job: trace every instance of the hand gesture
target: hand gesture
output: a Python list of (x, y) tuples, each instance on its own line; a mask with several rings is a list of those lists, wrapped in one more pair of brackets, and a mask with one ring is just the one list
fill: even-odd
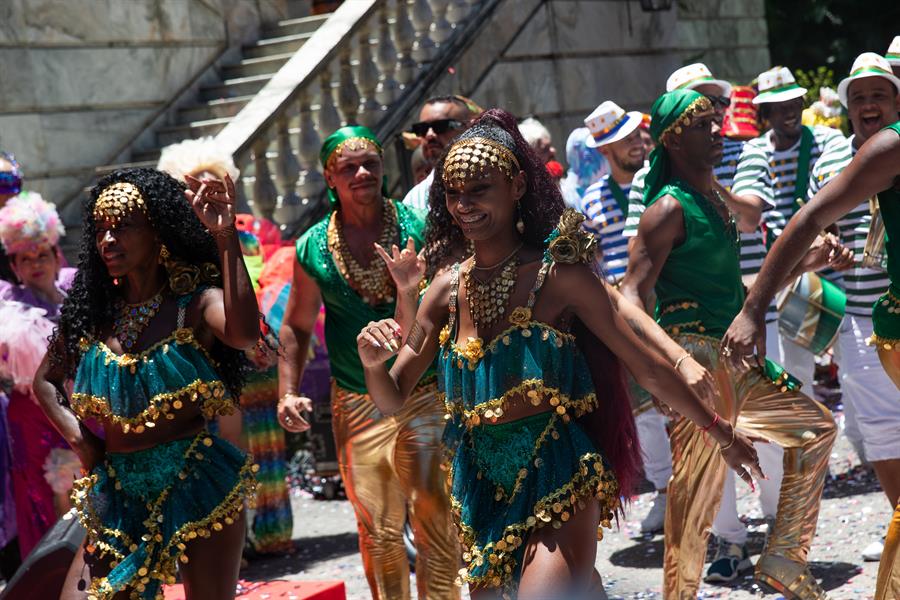
[(816, 271), (825, 267), (830, 267), (836, 270), (846, 270), (854, 265), (854, 255), (852, 250), (843, 245), (835, 235), (829, 233), (822, 236), (818, 236), (800, 262), (803, 272)]
[(384, 363), (399, 352), (402, 336), (402, 332), (398, 324), (392, 318), (376, 322), (370, 322), (360, 333), (357, 338), (358, 351), (360, 359), (364, 367), (374, 367)]
[(297, 433), (305, 431), (311, 427), (308, 421), (302, 413), (309, 413), (312, 409), (312, 402), (309, 398), (291, 393), (287, 393), (278, 401), (277, 414), (278, 420), (284, 429), (291, 432)]
[(406, 247), (401, 251), (396, 244), (391, 247), (392, 254), (388, 254), (388, 252), (376, 242), (374, 246), (376, 251), (386, 264), (389, 272), (394, 281), (399, 293), (413, 289), (417, 289), (426, 269), (426, 264), (424, 258), (424, 248), (418, 255), (415, 250), (414, 240), (410, 237), (407, 241)]
[(766, 338), (765, 313), (758, 317), (750, 314), (742, 309), (732, 322), (722, 339), (720, 346), (720, 351), (723, 357), (737, 370), (745, 370), (749, 364), (754, 364), (753, 358), (755, 355), (755, 364), (762, 366), (765, 360), (766, 352)]
[(185, 195), (202, 224), (214, 235), (233, 226), (235, 221), (235, 189), (233, 180), (226, 174), (224, 180), (205, 178), (201, 180), (189, 175), (184, 176), (188, 187)]
[(728, 430), (734, 434), (733, 442), (720, 452), (727, 465), (735, 471), (751, 488), (755, 490), (753, 478), (762, 479), (767, 479), (760, 467), (757, 453), (752, 441), (767, 441), (760, 438), (753, 438), (732, 429), (729, 425)]

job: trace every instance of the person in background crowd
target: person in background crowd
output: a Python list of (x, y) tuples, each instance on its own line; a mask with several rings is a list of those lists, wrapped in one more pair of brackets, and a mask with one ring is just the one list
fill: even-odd
[[(385, 262), (375, 252), (376, 243), (383, 249), (406, 247), (411, 238), (417, 251), (421, 248), (424, 230), (423, 213), (387, 197), (381, 145), (370, 128), (347, 125), (325, 139), (319, 154), (333, 210), (298, 239), (293, 281), (280, 335), (284, 351), (279, 361), (279, 419), (287, 431), (301, 431), (310, 427), (302, 414), (311, 408), (311, 400), (299, 394), (311, 335), (322, 304), (326, 307), (325, 333), (332, 373), (332, 420), (342, 480), (357, 518), (360, 554), (373, 598), (380, 600), (402, 600), (410, 598), (409, 566), (402, 533), (407, 517), (412, 526), (417, 550), (416, 582), (419, 599), (450, 600), (460, 597), (455, 582), (461, 554), (451, 526), (450, 508), (440, 467), (440, 438), (444, 423), (443, 405), (437, 400), (434, 380), (423, 381), (403, 410), (389, 417), (380, 413), (369, 394), (354, 338), (366, 323), (395, 315), (398, 298), (417, 298), (419, 278), (395, 286)], [(428, 136), (434, 134), (434, 122), (428, 124)], [(440, 100), (437, 105), (458, 105)]]
[(547, 163), (555, 158), (555, 149), (552, 144), (552, 138), (548, 129), (537, 119), (532, 117), (529, 117), (518, 123), (519, 130), (523, 138), (532, 148), (543, 164)]
[(604, 156), (591, 147), (587, 145), (587, 140), (591, 138), (591, 131), (586, 127), (578, 127), (571, 132), (566, 143), (566, 160), (568, 167), (566, 177), (561, 183), (561, 190), (566, 206), (578, 210), (583, 196), (587, 188), (609, 172), (609, 166)]
[[(23, 175), (22, 171), (14, 156), (10, 153), (0, 151), (0, 209), (12, 198), (18, 195), (28, 193), (22, 191)], [(0, 280), (16, 282), (15, 276), (10, 267), (8, 258), (5, 252), (0, 247)]]
[[(842, 286), (846, 294), (846, 312), (838, 339), (841, 386), (846, 426), (845, 432), (862, 459), (871, 464), (892, 507), (900, 500), (900, 394), (879, 363), (877, 355), (866, 342), (873, 334), (872, 306), (886, 291), (890, 282), (888, 275), (880, 267), (872, 268), (861, 265), (872, 219), (871, 202), (867, 199), (835, 223), (841, 239), (854, 253), (856, 264), (842, 275)], [(837, 91), (841, 103), (847, 110), (854, 134), (848, 139), (841, 138), (827, 146), (811, 168), (807, 194), (810, 199), (847, 167), (862, 145), (881, 130), (897, 121), (900, 107), (900, 79), (893, 75), (889, 63), (881, 56), (867, 51), (856, 58), (848, 76), (839, 83)], [(880, 540), (875, 540), (863, 550), (862, 557), (868, 561), (879, 561), (884, 547)]]
[[(259, 466), (255, 505), (248, 514), (250, 533), (248, 539), (253, 550), (262, 554), (287, 552), (293, 549), (291, 538), (293, 523), (289, 491), (286, 479), (287, 466), (284, 429), (278, 424), (277, 413), (278, 390), (276, 356), (265, 344), (258, 344), (246, 353), (255, 370), (248, 374), (240, 399), (241, 410), (217, 419), (218, 433), (225, 439), (251, 453)], [(231, 156), (223, 152), (211, 136), (182, 142), (165, 147), (161, 153), (157, 168), (180, 181), (189, 176), (198, 179), (212, 179), (224, 182), (227, 176), (238, 185), (240, 173)], [(258, 287), (256, 279), (262, 267), (263, 253), (258, 237), (252, 233), (252, 227), (241, 227), (241, 222), (254, 219), (248, 215), (237, 214), (236, 221), (242, 254), (254, 289)]]
[(900, 77), (900, 35), (894, 37), (886, 53), (885, 57), (891, 66), (893, 74), (898, 77)]
[(656, 145), (652, 137), (649, 132), (650, 124), (650, 115), (642, 112), (642, 121), (639, 129), (642, 142), (644, 146), (645, 156), (649, 156), (649, 153), (654, 149)]
[[(45, 201), (36, 193), (26, 195), (21, 194), (7, 201), (0, 211), (0, 240), (18, 284), (0, 281), (0, 303), (20, 306), (21, 320), (13, 317), (2, 325), (8, 333), (17, 328), (23, 348), (18, 348), (14, 338), (7, 342), (9, 352), (24, 352), (32, 357), (24, 370), (14, 374), (14, 384), (9, 391), (8, 425), (12, 451), (12, 484), (15, 498), (19, 546), (22, 558), (26, 557), (41, 537), (69, 507), (68, 494), (80, 469), (78, 459), (41, 410), (34, 398), (31, 382), (47, 348), (47, 339), (53, 323), (59, 320), (60, 310), (76, 270), (62, 267), (58, 244), (65, 231), (54, 205)], [(7, 306), (3, 314), (7, 317), (18, 312), (14, 306)], [(28, 308), (39, 308), (44, 315), (29, 316)]]
[[(410, 132), (419, 138), (425, 160), (433, 165), (443, 152), (451, 140), (461, 133), (477, 115), (481, 113), (481, 108), (469, 99), (459, 95), (434, 96), (426, 100), (419, 114), (419, 121), (411, 125)], [(428, 197), (433, 178), (433, 169), (427, 177), (411, 189), (403, 199), (404, 204), (424, 212), (428, 212)]]
[(432, 165), (425, 157), (423, 145), (419, 144), (413, 151), (411, 157), (411, 167), (413, 175), (414, 184), (418, 184), (425, 180), (429, 175), (432, 169)]

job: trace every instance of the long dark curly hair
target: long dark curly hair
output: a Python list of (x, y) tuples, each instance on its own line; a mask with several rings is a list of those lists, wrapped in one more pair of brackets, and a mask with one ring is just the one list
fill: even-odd
[[(579, 347), (586, 357), (599, 401), (598, 409), (579, 418), (579, 422), (611, 463), (623, 496), (628, 498), (639, 479), (641, 471), (640, 449), (623, 367), (617, 357), (577, 318), (571, 327)], [(503, 145), (514, 154), (525, 174), (526, 190), (520, 201), (519, 210), (524, 229), (521, 237), (526, 244), (545, 248), (547, 238), (558, 224), (565, 207), (559, 187), (552, 179), (547, 169), (520, 134), (515, 117), (504, 110), (495, 108), (484, 112), (471, 127), (457, 137), (454, 142), (475, 137), (484, 137)], [(427, 224), (425, 257), (427, 262), (426, 277), (431, 278), (450, 258), (466, 247), (466, 240), (462, 231), (448, 211), (442, 178), (443, 166), (451, 144), (436, 164), (429, 199), (430, 207)]]
[[(81, 355), (79, 340), (95, 337), (115, 319), (115, 303), (121, 298), (97, 248), (93, 208), (101, 192), (113, 183), (126, 182), (135, 185), (143, 196), (149, 221), (173, 258), (198, 267), (206, 263), (211, 263), (221, 270), (219, 255), (214, 239), (196, 216), (184, 195), (185, 185), (163, 172), (148, 168), (136, 168), (115, 171), (103, 177), (91, 191), (90, 196), (83, 202), (83, 225), (77, 272), (71, 289), (61, 309), (61, 318), (51, 341), (51, 361), (63, 367), (67, 376), (74, 377)], [(250, 363), (243, 352), (225, 345), (217, 340), (210, 353), (217, 365), (217, 372), (235, 400), (239, 397)]]
[[(455, 138), (454, 142), (475, 137), (483, 137), (499, 143), (513, 152), (526, 179), (526, 190), (519, 203), (521, 219), (524, 225), (523, 239), (526, 244), (541, 247), (558, 222), (565, 207), (560, 190), (538, 157), (522, 137), (518, 129), (516, 118), (505, 110), (495, 108), (483, 112), (471, 127)], [(442, 177), (444, 163), (452, 142), (435, 164), (433, 181), (429, 194), (429, 210), (427, 223), (425, 257), (427, 265), (426, 277), (431, 279), (454, 252), (466, 247), (467, 242), (461, 229), (454, 220), (446, 206), (446, 195)]]

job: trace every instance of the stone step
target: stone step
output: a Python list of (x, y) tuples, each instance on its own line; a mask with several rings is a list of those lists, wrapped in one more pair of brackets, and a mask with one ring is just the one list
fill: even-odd
[(310, 33), (303, 33), (299, 34), (261, 39), (254, 44), (246, 46), (242, 49), (242, 54), (245, 59), (262, 57), (295, 52), (314, 34)]
[(220, 84), (205, 86), (201, 87), (199, 91), (199, 99), (205, 101), (254, 95), (262, 89), (267, 82), (271, 79), (271, 75), (256, 75), (247, 77), (225, 80)]
[(280, 21), (273, 26), (263, 29), (260, 38), (279, 37), (315, 32), (319, 26), (325, 22), (331, 13), (311, 16)]
[(151, 149), (133, 152), (131, 159), (132, 161), (141, 163), (150, 162), (155, 166), (159, 159), (161, 152), (161, 147), (157, 147)]
[[(158, 160), (154, 158), (153, 160), (137, 161), (133, 161), (125, 163), (113, 164), (100, 166), (95, 168), (94, 171), (95, 180), (100, 178), (109, 173), (118, 169), (143, 168), (156, 168)], [(89, 192), (90, 187), (87, 188)]]
[(274, 75), (291, 57), (293, 53), (285, 53), (255, 58), (247, 58), (242, 60), (238, 63), (226, 66), (221, 69), (223, 79), (231, 79), (240, 78), (257, 75)]
[(251, 95), (232, 98), (222, 98), (208, 101), (202, 104), (198, 104), (179, 109), (177, 115), (177, 124), (188, 124), (194, 121), (199, 121), (234, 116), (254, 97)]
[(194, 122), (184, 125), (179, 125), (160, 128), (157, 132), (157, 143), (162, 147), (188, 139), (192, 139), (200, 137), (216, 135), (232, 119), (228, 118), (220, 118)]

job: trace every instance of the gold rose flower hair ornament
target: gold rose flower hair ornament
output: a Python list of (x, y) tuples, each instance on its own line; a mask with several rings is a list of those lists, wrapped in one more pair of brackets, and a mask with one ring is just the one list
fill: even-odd
[(482, 177), (489, 168), (496, 168), (508, 178), (512, 178), (520, 169), (519, 163), (512, 151), (496, 141), (483, 137), (470, 137), (459, 141), (453, 144), (444, 161), (442, 179), (445, 186), (457, 188), (464, 186), (467, 181)]
[(595, 258), (596, 250), (596, 239), (582, 228), (582, 223), (585, 219), (584, 215), (571, 208), (567, 208), (561, 216), (559, 225), (546, 240), (548, 244), (545, 254), (545, 260), (551, 260), (558, 263), (571, 264), (582, 262), (588, 264), (592, 264)]
[(116, 227), (118, 223), (132, 212), (138, 210), (147, 215), (146, 204), (139, 188), (130, 182), (116, 182), (103, 189), (95, 202), (92, 213), (95, 222), (105, 221)]

